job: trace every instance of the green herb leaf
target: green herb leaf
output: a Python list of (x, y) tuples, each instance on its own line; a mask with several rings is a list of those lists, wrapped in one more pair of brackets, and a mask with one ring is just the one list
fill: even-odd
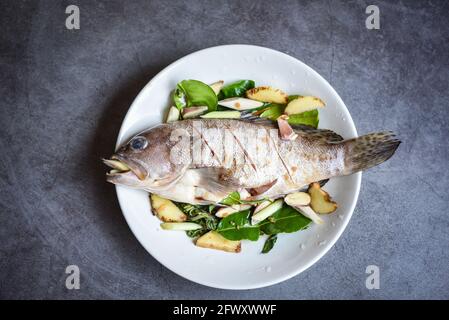
[(185, 106), (186, 108), (186, 98), (185, 94), (183, 90), (177, 87), (174, 91), (173, 94), (173, 99), (175, 106), (181, 111)]
[[(184, 80), (177, 84), (177, 89), (174, 96), (175, 104), (178, 104), (176, 99), (182, 100), (181, 98), (181, 94), (177, 92), (179, 90), (183, 92), (185, 96), (186, 104), (185, 106), (189, 107), (194, 106), (207, 106), (209, 111), (216, 111), (218, 101), (215, 93), (210, 86), (200, 81), (196, 80)], [(182, 101), (177, 101), (182, 104)]]
[(250, 214), (250, 210), (245, 210), (240, 212), (234, 213), (222, 219), (218, 225), (217, 231), (224, 237), (229, 240), (237, 240), (248, 239), (254, 241), (258, 240), (260, 233), (259, 226), (251, 226), (249, 223)]
[(218, 225), (218, 219), (212, 214), (212, 210), (216, 207), (211, 208), (208, 206), (200, 206), (184, 203), (174, 203), (179, 207), (181, 211), (188, 215), (188, 221), (194, 222), (201, 225), (203, 229), (191, 230), (186, 232), (188, 236), (194, 238), (200, 236), (208, 231), (212, 230), (216, 230)]
[(277, 234), (272, 234), (274, 235), (269, 236), (265, 242), (262, 251), (263, 254), (267, 253), (273, 248), (275, 243), (276, 243), (277, 239)]
[(281, 233), (290, 233), (307, 228), (306, 227), (310, 224), (311, 220), (302, 215), (296, 210), (289, 206), (284, 204), (282, 208), (272, 215), (263, 221), (257, 224), (264, 233), (270, 235)]
[(236, 191), (230, 194), (225, 198), (220, 203), (229, 206), (231, 206), (237, 204), (249, 204), (253, 205), (254, 204), (258, 204), (268, 199), (265, 198), (257, 200), (242, 200), (240, 197), (240, 193)]
[(267, 106), (267, 107), (260, 115), (261, 118), (266, 118), (274, 121), (278, 120), (276, 119), (283, 114), (285, 107), (285, 105), (284, 105), (272, 103)]
[(207, 232), (208, 232), (208, 230), (203, 228), (204, 229), (199, 229), (186, 231), (187, 236), (191, 238), (196, 238), (200, 236), (201, 236)]
[(252, 80), (241, 80), (228, 85), (223, 87), (218, 95), (218, 100), (221, 100), (233, 97), (239, 97), (244, 96), (244, 95), (246, 91), (255, 87), (255, 82)]
[(312, 127), (316, 128), (318, 127), (319, 119), (319, 113), (317, 109), (309, 111), (308, 111), (298, 114), (289, 115), (288, 123), (291, 124), (296, 125), (300, 124), (312, 126)]
[(240, 196), (239, 192), (235, 191), (230, 194), (224, 199), (221, 202), (222, 204), (230, 206), (241, 203)]

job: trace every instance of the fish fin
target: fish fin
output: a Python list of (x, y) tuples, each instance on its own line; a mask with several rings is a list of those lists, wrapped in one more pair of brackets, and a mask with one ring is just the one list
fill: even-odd
[(356, 138), (344, 141), (346, 151), (344, 175), (347, 175), (373, 167), (389, 159), (394, 153), (398, 147), (401, 141), (397, 139), (393, 132), (380, 132), (366, 135)]
[[(302, 134), (310, 136), (315, 139), (320, 140), (324, 143), (337, 143), (343, 141), (343, 137), (331, 130), (321, 129), (314, 128), (314, 127), (302, 124), (289, 124), (298, 135)], [(242, 112), (240, 120), (253, 123), (262, 125), (278, 129), (278, 126), (276, 122), (266, 118), (261, 118), (255, 115), (250, 112)]]
[(264, 193), (270, 189), (276, 183), (278, 179), (273, 180), (273, 181), (261, 186), (253, 188), (249, 188), (245, 189), (250, 193), (251, 196), (255, 196), (260, 195)]
[(195, 171), (199, 178), (199, 179), (195, 185), (199, 187), (214, 193), (220, 194), (224, 194), (226, 197), (230, 193), (235, 191), (240, 187), (235, 185), (230, 181), (225, 180), (220, 178), (225, 174), (225, 170), (218, 168), (198, 168), (196, 169), (189, 169)]
[(299, 135), (303, 134), (307, 135), (312, 138), (317, 140), (321, 140), (324, 143), (336, 143), (340, 142), (344, 140), (343, 137), (331, 130), (323, 129), (317, 129), (313, 127), (305, 125), (291, 125), (295, 132), (299, 134)]
[(317, 182), (318, 183), (320, 187), (322, 187), (328, 183), (329, 181), (329, 179), (324, 179)]
[[(316, 182), (318, 183), (320, 187), (322, 187), (327, 184), (328, 181), (329, 183), (329, 179), (324, 179)], [(304, 186), (302, 189), (298, 190), (302, 192), (307, 192), (309, 188), (309, 185)]]

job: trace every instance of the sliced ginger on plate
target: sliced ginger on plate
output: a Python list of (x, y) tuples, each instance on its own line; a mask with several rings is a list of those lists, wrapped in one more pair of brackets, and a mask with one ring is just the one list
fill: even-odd
[(282, 91), (268, 86), (261, 86), (246, 91), (246, 97), (250, 99), (259, 101), (264, 102), (271, 103), (286, 104), (288, 101), (288, 95)]
[(320, 99), (316, 97), (310, 96), (300, 96), (296, 98), (291, 100), (288, 104), (284, 111), (287, 115), (299, 114), (304, 112), (322, 108), (325, 107), (325, 103)]
[(229, 252), (237, 253), (241, 251), (241, 241), (234, 241), (226, 239), (222, 235), (215, 231), (210, 231), (198, 238), (195, 244), (200, 247), (214, 249)]
[(159, 219), (165, 222), (183, 222), (187, 220), (187, 215), (182, 212), (173, 202), (167, 199), (161, 197), (155, 194), (150, 194), (150, 198), (152, 209), (154, 214), (158, 216)]
[(334, 212), (338, 206), (336, 202), (333, 202), (331, 198), (328, 193), (321, 189), (319, 183), (314, 182), (309, 187), (308, 192), (311, 198), (310, 206), (316, 213), (323, 214), (328, 214)]

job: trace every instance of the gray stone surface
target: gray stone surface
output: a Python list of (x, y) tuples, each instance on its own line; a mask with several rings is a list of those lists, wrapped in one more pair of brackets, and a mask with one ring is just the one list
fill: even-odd
[[(448, 212), (449, 56), (449, 2), (443, 1), (148, 1), (14, 1), (1, 2), (0, 19), (1, 109), (0, 128), (0, 298), (134, 298), (291, 299), (360, 298), (364, 299), (395, 298), (449, 298), (449, 216)], [(231, 43), (245, 43), (266, 46), (288, 53), (308, 64), (330, 81), (347, 105), (360, 133), (388, 129), (399, 132), (403, 142), (394, 158), (383, 165), (364, 173), (359, 201), (350, 224), (334, 248), (309, 270), (286, 282), (263, 289), (244, 291), (217, 290), (192, 283), (166, 270), (141, 247), (129, 229), (120, 211), (113, 187), (104, 181), (105, 169), (98, 159), (111, 153), (122, 120), (132, 100), (143, 86), (166, 65), (187, 54), (206, 47)], [(65, 6), (76, 3), (81, 9), (81, 30), (65, 29)], [(65, 289), (65, 266), (76, 263), (81, 269), (81, 290)], [(368, 291), (365, 287), (365, 267), (370, 264), (379, 265), (381, 272), (381, 289)], [(365, 29), (365, 9), (368, 4), (378, 4), (381, 15), (381, 30)]]

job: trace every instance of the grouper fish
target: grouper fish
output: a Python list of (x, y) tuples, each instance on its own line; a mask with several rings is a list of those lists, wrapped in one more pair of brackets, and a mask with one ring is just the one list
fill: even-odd
[(341, 136), (330, 130), (316, 129), (306, 126), (294, 126), (295, 138), (287, 141), (280, 139), (276, 124), (268, 121), (254, 121), (223, 119), (192, 119), (157, 125), (136, 135), (118, 149), (105, 163), (113, 168), (107, 175), (107, 182), (147, 191), (175, 201), (196, 204), (217, 204), (231, 192), (238, 191), (243, 198), (255, 200), (265, 198), (275, 199), (299, 190), (311, 183), (339, 176), (349, 175), (377, 165), (387, 160), (393, 155), (400, 143), (392, 132), (373, 133), (356, 138), (344, 140)]

